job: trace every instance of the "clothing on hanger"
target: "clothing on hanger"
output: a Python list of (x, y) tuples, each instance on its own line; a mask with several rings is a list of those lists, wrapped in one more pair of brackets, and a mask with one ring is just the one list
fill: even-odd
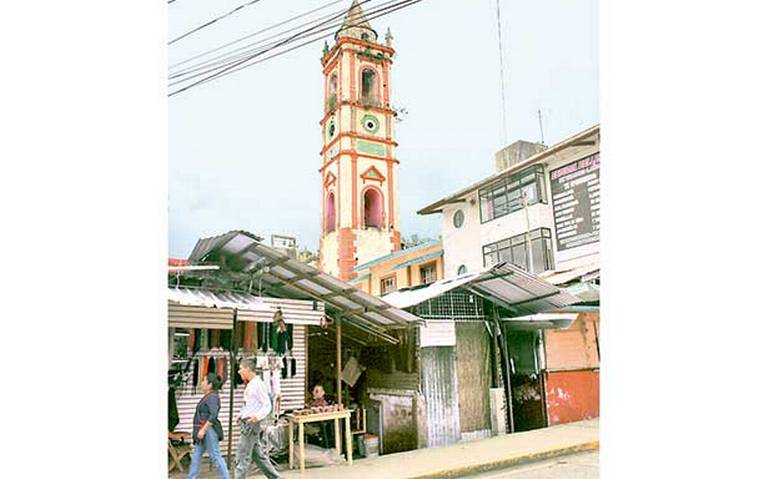
[(290, 374), (291, 378), (295, 377), (296, 375), (296, 359), (292, 357), (290, 359)]
[(281, 375), (282, 379), (286, 379), (288, 374), (289, 368), (288, 369), (289, 363), (287, 356), (282, 358), (282, 362)]
[(288, 334), (287, 341), (287, 349), (292, 351), (293, 347), (293, 335), (294, 325), (292, 324), (287, 324), (286, 330)]

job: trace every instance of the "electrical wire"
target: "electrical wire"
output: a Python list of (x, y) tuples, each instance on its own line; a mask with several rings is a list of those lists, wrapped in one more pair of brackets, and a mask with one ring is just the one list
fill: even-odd
[[(254, 58), (275, 48), (273, 47), (256, 53), (243, 60), (234, 63), (207, 77), (192, 84), (179, 89), (169, 94), (168, 96), (173, 96), (194, 87), (236, 72), (267, 60), (273, 58), (277, 57), (304, 46), (322, 39), (326, 34), (291, 48), (251, 63), (247, 63)], [(383, 16), (423, 1), (424, 0), (401, 0), (399, 4), (389, 7), (387, 11), (379, 13), (378, 15), (368, 17), (369, 20)], [(298, 36), (297, 35), (285, 41), (284, 44)], [(360, 4), (366, 3), (371, 0), (363, 0)], [(353, 26), (358, 26), (361, 24), (356, 24)]]
[[(291, 22), (293, 21), (329, 7), (336, 4), (346, 1), (347, 0), (334, 0), (334, 1), (314, 9), (275, 24), (271, 26), (245, 36), (210, 50), (198, 54), (186, 60), (182, 61), (170, 66), (169, 68), (174, 68), (190, 62), (206, 55), (217, 52), (224, 48), (238, 43), (247, 39)], [(346, 7), (345, 10), (349, 10)]]
[(234, 14), (240, 10), (248, 6), (252, 5), (261, 1), (262, 0), (251, 0), (237, 7), (231, 11), (225, 14), (215, 18), (202, 25), (199, 26), (168, 42), (168, 46), (180, 40), (217, 22), (221, 20)]
[[(203, 62), (196, 64), (174, 73), (169, 76), (171, 80), (186, 76), (190, 79), (201, 75), (190, 75), (193, 73), (202, 71), (207, 72), (215, 70), (213, 67), (233, 62), (259, 50), (255, 49), (239, 53), (235, 53), (246, 48), (260, 44), (267, 40), (294, 30), (298, 27), (295, 27), (284, 32), (270, 36), (259, 41), (236, 49)], [(368, 12), (369, 17), (384, 10), (391, 5), (402, 0), (388, 0), (382, 4), (378, 5)], [(311, 32), (307, 34), (301, 35), (298, 39), (306, 38), (319, 32), (333, 29), (343, 25), (343, 21), (331, 25), (315, 32)], [(280, 42), (279, 40), (265, 45), (262, 48), (270, 47)], [(321, 18), (303, 25), (308, 25), (326, 17)], [(170, 85), (177, 84), (179, 81), (170, 84)]]
[[(241, 70), (287, 53), (309, 44), (319, 41), (328, 36), (328, 34), (324, 34), (318, 38), (314, 39), (291, 48), (277, 53), (246, 65), (242, 65), (230, 71), (224, 72), (214, 78), (207, 80), (201, 83), (206, 83), (213, 80), (229, 75)], [(384, 16), (393, 12), (421, 2), (422, 0), (403, 0), (399, 6), (376, 16), (372, 16), (368, 18), (369, 20)], [(362, 24), (355, 24), (354, 26), (359, 26)]]
[(496, 0), (497, 31), (498, 33), (499, 58), (500, 68), (501, 95), (501, 99), (503, 134), (503, 139), (504, 145), (506, 145), (507, 139), (507, 129), (506, 106), (505, 94), (504, 75), (503, 57), (502, 36), (502, 32), (500, 16), (500, 7), (499, 0)]
[[(178, 76), (179, 73), (183, 73), (204, 65), (208, 65), (212, 64), (219, 59), (231, 56), (236, 53), (258, 45), (264, 44), (268, 40), (280, 37), (288, 33), (302, 28), (320, 21), (328, 19), (334, 16), (347, 11), (346, 8), (320, 17), (268, 36), (259, 40), (221, 54), (185, 68), (174, 73), (171, 77)], [(206, 53), (212, 53), (220, 49), (238, 42), (244, 39), (266, 31), (272, 29), (277, 25), (264, 29), (223, 46)], [(176, 65), (180, 65), (186, 63), (194, 59), (204, 55), (201, 54)], [(267, 44), (267, 46), (277, 43), (277, 41)]]

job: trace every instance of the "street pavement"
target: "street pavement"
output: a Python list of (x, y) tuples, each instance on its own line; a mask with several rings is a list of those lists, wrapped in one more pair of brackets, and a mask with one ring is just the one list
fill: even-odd
[(599, 479), (599, 451), (590, 451), (546, 460), (524, 465), (468, 476), (468, 479)]

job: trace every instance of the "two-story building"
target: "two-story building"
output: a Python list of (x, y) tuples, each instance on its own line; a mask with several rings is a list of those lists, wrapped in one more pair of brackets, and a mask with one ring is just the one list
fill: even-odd
[(496, 173), (421, 209), (418, 214), (441, 214), (445, 275), (449, 278), (479, 271), (502, 262), (514, 264), (579, 297), (584, 302), (568, 311), (580, 314), (565, 330), (544, 321), (537, 324), (507, 323), (506, 332), (514, 369), (513, 386), (515, 390), (515, 423), (524, 429), (599, 416), (599, 326), (600, 126), (595, 125), (549, 147), (519, 140), (496, 154)]

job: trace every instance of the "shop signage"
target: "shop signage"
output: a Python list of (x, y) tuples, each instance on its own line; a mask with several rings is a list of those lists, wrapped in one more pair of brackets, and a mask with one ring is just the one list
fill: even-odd
[(550, 183), (553, 201), (557, 250), (562, 251), (599, 241), (600, 221), (600, 189), (599, 174), (600, 156), (599, 152), (556, 169), (550, 171)]

